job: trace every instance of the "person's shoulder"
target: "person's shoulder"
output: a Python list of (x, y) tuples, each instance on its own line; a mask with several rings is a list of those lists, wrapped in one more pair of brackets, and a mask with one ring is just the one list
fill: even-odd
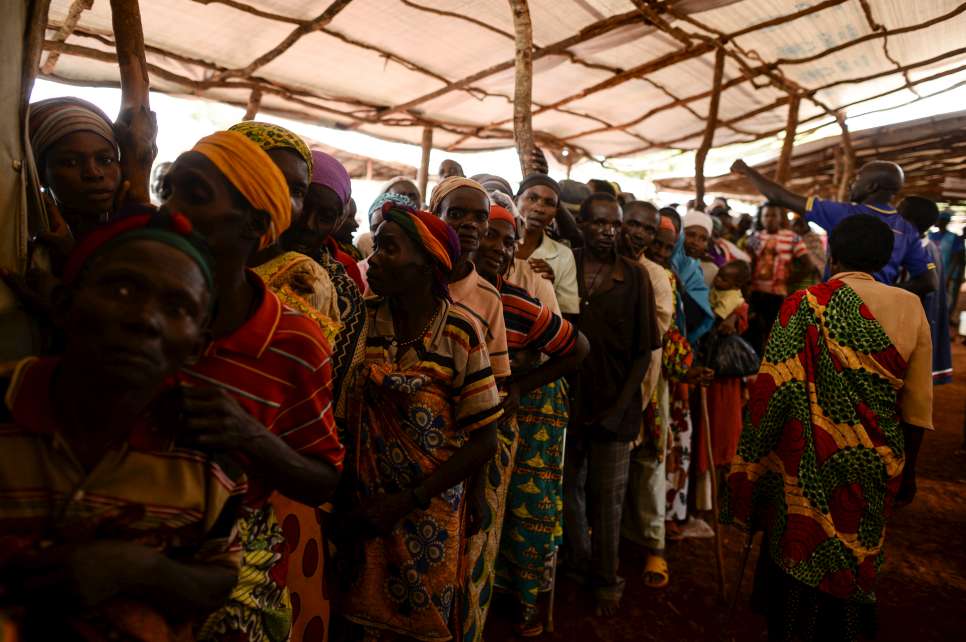
[(483, 343), (485, 335), (478, 321), (463, 309), (455, 305), (451, 305), (447, 308), (442, 335), (450, 339), (455, 339), (466, 348), (471, 348)]
[(279, 319), (269, 343), (269, 349), (273, 348), (300, 356), (303, 360), (317, 367), (328, 358), (331, 353), (331, 348), (317, 323), (301, 313), (282, 304)]
[(536, 299), (525, 287), (503, 279), (500, 290), (500, 294), (504, 297), (510, 296), (535, 301)]
[(491, 283), (484, 278), (484, 277), (474, 270), (474, 274), (476, 275), (476, 287), (484, 292), (489, 297), (499, 300), (500, 296), (499, 290)]

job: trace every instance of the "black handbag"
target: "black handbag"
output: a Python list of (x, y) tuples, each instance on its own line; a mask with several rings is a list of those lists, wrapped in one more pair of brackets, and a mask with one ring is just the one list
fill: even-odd
[(715, 334), (712, 338), (712, 344), (709, 351), (710, 355), (708, 367), (714, 370), (716, 377), (744, 377), (754, 375), (758, 373), (760, 363), (758, 355), (752, 346), (738, 335), (730, 335), (724, 336)]

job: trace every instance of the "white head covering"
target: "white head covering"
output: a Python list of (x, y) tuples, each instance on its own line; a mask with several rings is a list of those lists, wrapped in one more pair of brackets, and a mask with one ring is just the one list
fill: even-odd
[(713, 225), (711, 217), (703, 212), (693, 209), (688, 211), (683, 220), (682, 225), (682, 229), (686, 229), (689, 227), (696, 226), (704, 228), (710, 236), (713, 230)]

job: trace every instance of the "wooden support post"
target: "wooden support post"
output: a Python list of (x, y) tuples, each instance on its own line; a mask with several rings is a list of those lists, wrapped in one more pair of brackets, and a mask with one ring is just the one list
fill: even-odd
[(150, 173), (156, 150), (156, 126), (149, 102), (149, 82), (141, 17), (137, 0), (111, 0), (112, 19), (119, 70), (122, 99), (118, 123), (126, 132), (120, 135), (122, 176), (129, 185), (126, 198), (131, 202), (150, 203)]
[(524, 177), (533, 172), (531, 156), (534, 147), (532, 124), (532, 66), (533, 62), (532, 23), (527, 0), (509, 0), (513, 16), (515, 39), (515, 82), (513, 128), (522, 173)]
[(696, 207), (703, 209), (704, 204), (705, 188), (704, 166), (707, 155), (712, 146), (716, 127), (717, 127), (725, 54), (723, 46), (716, 48), (711, 98), (704, 136), (695, 157), (695, 182), (696, 192), (695, 203)]
[(263, 94), (260, 88), (256, 87), (251, 93), (246, 107), (246, 111), (243, 117), (243, 121), (250, 121), (255, 119), (259, 111)]
[(417, 183), (422, 198), (425, 203), (429, 202), (427, 191), (428, 184), (430, 156), (433, 144), (433, 127), (427, 126), (423, 128), (421, 151), (421, 160), (417, 177)]
[(374, 165), (373, 160), (370, 158), (366, 160), (366, 180), (373, 180), (373, 175)]
[(790, 178), (790, 173), (791, 161), (794, 145), (794, 141), (798, 123), (799, 109), (801, 99), (799, 94), (795, 93), (790, 95), (791, 97), (788, 108), (788, 114), (784, 140), (775, 175), (775, 181), (780, 184), (784, 185)]
[(843, 169), (838, 187), (837, 200), (845, 202), (849, 195), (849, 188), (855, 171), (856, 157), (850, 134), (846, 122), (845, 114), (842, 112), (836, 112), (836, 118), (841, 129), (843, 156)]

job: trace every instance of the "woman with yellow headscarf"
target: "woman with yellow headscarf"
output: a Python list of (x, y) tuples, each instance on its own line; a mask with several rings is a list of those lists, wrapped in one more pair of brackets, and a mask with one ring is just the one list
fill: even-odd
[(225, 453), (243, 465), (249, 482), (237, 528), (242, 559), (239, 581), (225, 606), (210, 617), (199, 632), (198, 640), (270, 642), (287, 642), (291, 635), (293, 609), (287, 588), (288, 555), (307, 543), (288, 530), (284, 533), (268, 498), (274, 491), (306, 506), (320, 506), (330, 499), (338, 482), (344, 453), (336, 432), (332, 409), (331, 347), (315, 322), (284, 307), (277, 296), (246, 266), (257, 251), (273, 244), (291, 223), (291, 198), (285, 176), (263, 149), (238, 132), (219, 132), (205, 138), (176, 161), (167, 177), (164, 209), (182, 213), (208, 241), (216, 262), (215, 281), (219, 304), (212, 325), (213, 341), (198, 361), (182, 371), (184, 437)]

